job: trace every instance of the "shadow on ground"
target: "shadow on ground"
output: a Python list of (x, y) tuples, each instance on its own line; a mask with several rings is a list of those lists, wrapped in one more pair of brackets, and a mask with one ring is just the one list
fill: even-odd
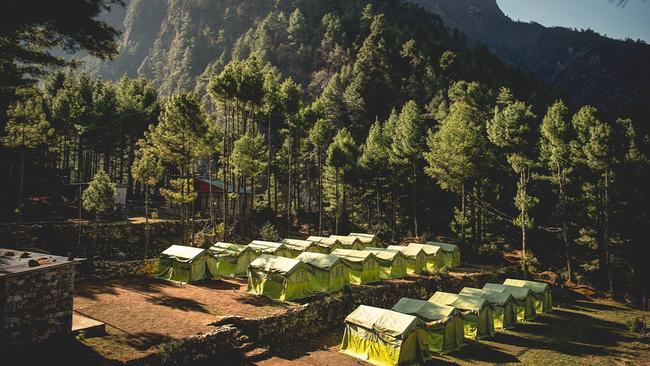
[(173, 338), (159, 333), (151, 332), (140, 332), (132, 334), (126, 334), (116, 339), (116, 342), (130, 347), (139, 350), (143, 351), (155, 346), (171, 341)]
[(201, 303), (193, 299), (162, 295), (164, 296), (148, 297), (145, 300), (154, 304), (171, 308), (183, 311), (194, 311), (209, 314), (209, 310)]

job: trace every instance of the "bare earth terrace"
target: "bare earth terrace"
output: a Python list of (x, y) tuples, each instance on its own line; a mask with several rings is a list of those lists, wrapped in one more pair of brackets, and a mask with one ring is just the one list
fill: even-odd
[(87, 338), (83, 341), (104, 358), (122, 361), (128, 361), (146, 356), (157, 351), (160, 344), (168, 341), (214, 330), (209, 324), (218, 320), (222, 317), (235, 314), (244, 317), (255, 318), (278, 314), (295, 305), (274, 302), (263, 297), (254, 296), (247, 293), (245, 280), (231, 280), (213, 281), (195, 285), (184, 285), (143, 277), (131, 277), (118, 280), (83, 282), (76, 285), (74, 301), (74, 312), (105, 323), (107, 336)]

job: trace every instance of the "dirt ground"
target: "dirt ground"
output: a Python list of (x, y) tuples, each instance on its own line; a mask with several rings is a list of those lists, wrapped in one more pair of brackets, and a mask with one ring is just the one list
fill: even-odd
[(236, 315), (255, 318), (284, 312), (291, 305), (271, 301), (265, 298), (251, 295), (245, 292), (246, 282), (242, 280), (224, 280), (195, 285), (182, 285), (150, 278), (136, 277), (117, 280), (79, 283), (76, 288), (73, 308), (75, 312), (105, 323), (108, 336), (84, 339), (84, 343), (105, 358), (122, 361), (143, 357), (157, 350), (159, 345), (172, 339), (209, 331), (213, 329), (209, 324), (229, 315)]
[[(640, 339), (638, 335), (628, 330), (626, 323), (634, 318), (643, 316), (642, 312), (631, 308), (623, 304), (609, 300), (594, 300), (582, 297), (562, 301), (553, 313), (540, 316), (532, 322), (520, 325), (514, 331), (498, 332), (494, 339), (478, 342), (472, 342), (459, 352), (436, 358), (430, 365), (491, 365), (495, 364), (554, 365), (650, 365), (650, 339)], [(348, 366), (371, 365), (338, 352), (341, 332), (310, 341), (299, 356), (290, 358), (275, 356), (256, 364), (260, 366)]]

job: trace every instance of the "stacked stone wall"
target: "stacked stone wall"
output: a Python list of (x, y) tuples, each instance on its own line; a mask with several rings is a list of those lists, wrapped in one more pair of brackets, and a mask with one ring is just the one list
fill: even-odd
[(62, 265), (36, 270), (19, 275), (3, 277), (0, 281), (0, 345), (17, 346), (37, 343), (60, 336), (69, 336), (71, 332), (75, 264), (72, 262)]

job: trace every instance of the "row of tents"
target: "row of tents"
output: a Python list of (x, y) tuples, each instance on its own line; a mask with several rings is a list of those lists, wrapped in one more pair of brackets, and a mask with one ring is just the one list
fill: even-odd
[(248, 244), (241, 244), (218, 242), (207, 249), (177, 245), (172, 245), (161, 253), (159, 257), (159, 271), (157, 277), (169, 280), (187, 283), (197, 282), (207, 279), (222, 277), (246, 277), (249, 264), (263, 253), (291, 258), (297, 257), (301, 252), (329, 253), (333, 250), (341, 248), (354, 249), (362, 249), (369, 247), (382, 246), (381, 241), (375, 234), (351, 233), (347, 236), (339, 236), (335, 235), (328, 237), (310, 236), (307, 240), (295, 239), (284, 239), (280, 242), (255, 240)]
[(551, 290), (547, 283), (514, 279), (506, 279), (503, 284), (487, 283), (482, 289), (466, 287), (458, 294), (437, 291), (428, 301), (406, 298), (402, 298), (389, 310), (365, 305), (361, 305), (346, 317), (343, 337), (340, 349), (341, 352), (376, 365), (398, 365), (411, 364), (432, 359), (435, 354), (444, 354), (455, 351), (464, 346), (466, 339), (478, 340), (495, 336), (495, 329), (501, 330), (514, 328), (518, 322), (533, 320), (537, 314), (553, 311)]
[(386, 248), (367, 247), (362, 250), (348, 249), (334, 249), (330, 254), (309, 252), (305, 251), (293, 258), (264, 254), (252, 261), (248, 267), (248, 292), (284, 301), (307, 297), (317, 292), (335, 292), (347, 285), (358, 285), (376, 282), (386, 279), (400, 278), (425, 272), (434, 272), (446, 267), (451, 267), (460, 264), (460, 252), (456, 245), (432, 242), (428, 244), (412, 243), (406, 246), (390, 246)]
[[(433, 273), (441, 269), (455, 266), (460, 263), (460, 251), (456, 245), (438, 242), (412, 243), (406, 246), (389, 246), (385, 248), (371, 246), (365, 247), (355, 246), (361, 241), (339, 237), (320, 238), (322, 244), (318, 244), (313, 240), (286, 239), (279, 243), (256, 240), (247, 245), (227, 243), (217, 243), (208, 249), (179, 246), (171, 246), (160, 255), (159, 277), (182, 282), (193, 282), (224, 277), (248, 277), (248, 292), (284, 301), (305, 297), (317, 292), (334, 292), (349, 284), (359, 285), (428, 272)], [(376, 245), (380, 243), (368, 240), (365, 244)], [(333, 246), (332, 251), (323, 250)], [(343, 249), (354, 247), (358, 249)]]

